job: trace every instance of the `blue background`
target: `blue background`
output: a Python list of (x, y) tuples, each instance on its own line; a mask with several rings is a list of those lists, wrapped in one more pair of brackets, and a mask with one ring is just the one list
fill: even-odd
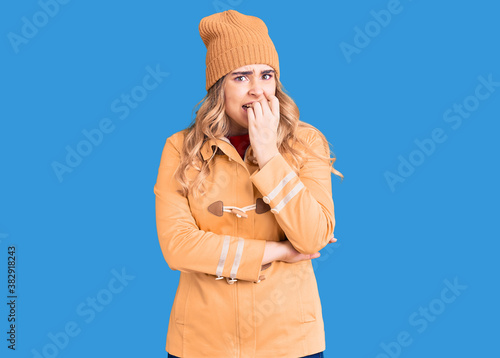
[[(492, 1), (431, 2), (402, 0), (386, 26), (374, 25), (374, 14), (392, 7), (389, 1), (282, 2), (225, 0), (213, 1), (135, 1), (125, 2), (71, 1), (45, 11), (38, 1), (4, 2), (0, 13), (1, 35), (0, 220), (0, 328), (1, 356), (32, 357), (52, 343), (50, 334), (56, 335), (74, 322), (78, 333), (46, 357), (167, 357), (164, 349), (170, 310), (180, 272), (171, 271), (164, 260), (157, 240), (153, 188), (165, 139), (191, 122), (193, 106), (205, 95), (205, 48), (197, 32), (200, 18), (230, 8), (264, 19), (279, 53), (282, 83), (301, 109), (301, 119), (318, 127), (327, 136), (337, 157), (336, 168), (346, 176), (343, 182), (332, 176), (338, 243), (329, 245), (314, 263), (322, 300), (327, 342), (326, 357), (391, 357), (382, 346), (392, 346), (392, 357), (491, 357), (500, 354), (499, 338), (498, 235), (494, 221), (498, 219), (498, 139), (500, 108), (499, 4)], [(82, 131), (96, 129), (105, 117), (115, 126), (77, 165), (59, 179), (52, 168), (54, 161), (66, 165), (67, 146), (74, 149), (85, 137)], [(16, 245), (17, 267), (16, 352), (7, 349), (7, 246)], [(149, 66), (169, 74), (126, 114), (112, 109), (112, 103), (141, 85)], [(114, 276), (113, 270), (129, 275), (126, 285), (110, 297), (102, 295)], [(460, 124), (444, 120), (446, 111), (464, 103), (469, 109)], [(427, 147), (428, 154), (419, 154), (416, 140), (428, 143), (434, 129), (441, 128), (445, 140)], [(445, 303), (440, 299), (446, 280), (461, 286), (453, 302)], [(13, 45), (13, 36), (22, 36), (24, 21), (47, 24), (24, 32), (31, 37)], [(90, 312), (87, 299), (99, 295), (109, 303)], [(480, 89), (483, 100), (474, 99), (476, 88), (490, 76), (498, 85)], [(415, 163), (413, 173), (398, 166), (411, 159)], [(389, 345), (407, 332), (404, 346)], [(349, 56), (340, 47), (361, 45)], [(356, 38), (356, 27), (372, 37)], [(388, 172), (401, 178), (391, 185)], [(424, 318), (421, 308), (435, 313)], [(410, 323), (416, 312), (421, 322)]]

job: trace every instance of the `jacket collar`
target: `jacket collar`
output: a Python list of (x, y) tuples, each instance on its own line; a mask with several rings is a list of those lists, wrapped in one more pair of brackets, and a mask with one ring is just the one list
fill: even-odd
[(224, 153), (230, 157), (234, 157), (234, 153), (238, 154), (238, 156), (241, 160), (241, 158), (232, 144), (225, 136), (219, 139), (210, 139), (206, 140), (202, 146), (201, 150), (201, 154), (204, 160), (210, 159), (213, 155), (217, 153), (217, 148), (220, 148)]

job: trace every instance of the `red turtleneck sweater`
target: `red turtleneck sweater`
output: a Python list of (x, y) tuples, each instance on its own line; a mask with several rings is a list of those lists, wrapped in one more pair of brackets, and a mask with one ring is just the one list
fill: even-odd
[(244, 159), (244, 155), (247, 148), (250, 143), (249, 136), (249, 134), (244, 134), (242, 135), (228, 136), (228, 138), (233, 145), (237, 150), (241, 157)]

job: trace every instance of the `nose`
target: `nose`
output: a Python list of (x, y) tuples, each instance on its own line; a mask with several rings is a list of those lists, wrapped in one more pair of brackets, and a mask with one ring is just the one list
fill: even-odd
[(250, 83), (250, 85), (249, 94), (257, 97), (261, 96), (264, 92), (262, 86), (259, 82), (255, 80)]

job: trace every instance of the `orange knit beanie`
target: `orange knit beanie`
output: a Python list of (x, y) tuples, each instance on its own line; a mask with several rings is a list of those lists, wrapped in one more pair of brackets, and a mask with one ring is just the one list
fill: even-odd
[(206, 62), (206, 88), (207, 90), (221, 78), (233, 70), (246, 65), (255, 64), (266, 64), (270, 66), (275, 70), (277, 79), (279, 79), (279, 61), (277, 52), (272, 41), (269, 36), (267, 27), (263, 21), (256, 17), (242, 14), (234, 10), (229, 10), (205, 17), (200, 21), (199, 28), (200, 35), (207, 49)]

